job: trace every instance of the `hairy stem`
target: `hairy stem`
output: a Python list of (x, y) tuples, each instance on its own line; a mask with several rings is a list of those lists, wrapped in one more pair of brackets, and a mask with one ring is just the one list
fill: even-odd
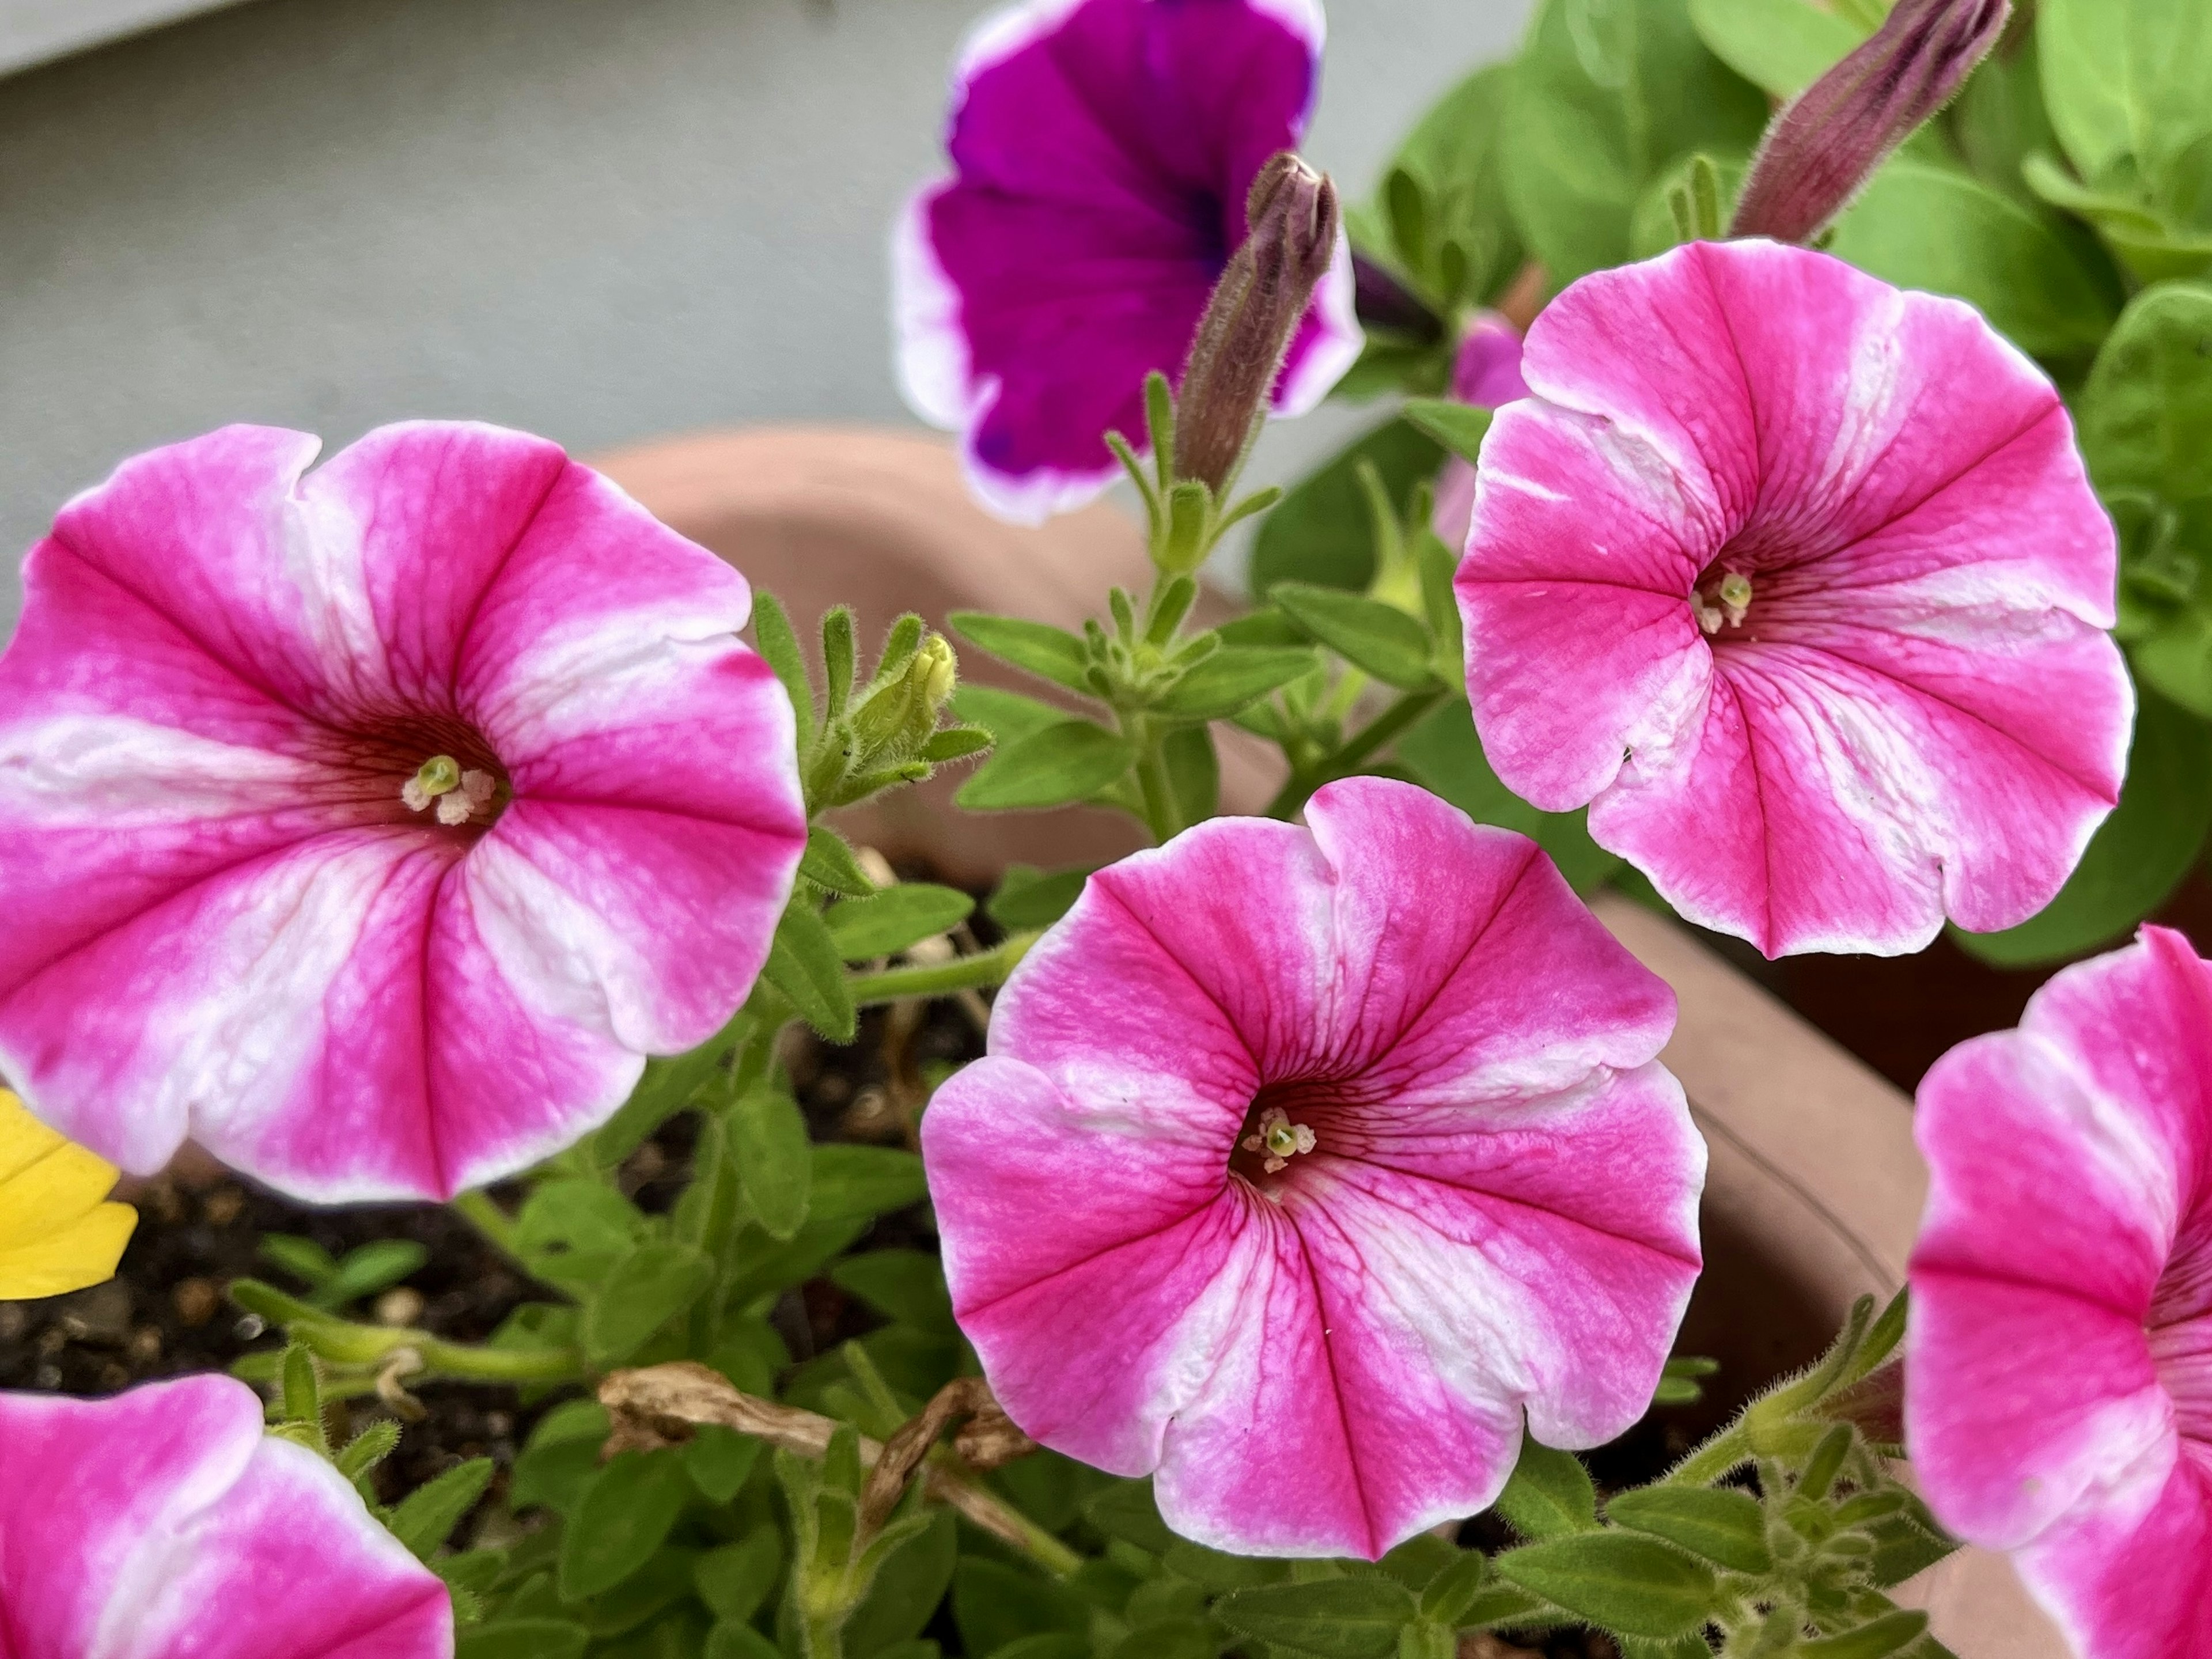
[(1013, 934), (992, 949), (945, 963), (891, 969), (852, 976), (848, 986), (856, 1006), (873, 1006), (913, 997), (935, 997), (972, 988), (994, 987), (1003, 982), (1040, 935), (1034, 931)]

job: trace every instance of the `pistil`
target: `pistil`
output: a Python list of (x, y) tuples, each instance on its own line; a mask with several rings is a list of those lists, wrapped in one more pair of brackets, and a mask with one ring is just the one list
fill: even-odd
[(1308, 1125), (1291, 1123), (1285, 1109), (1272, 1107), (1261, 1115), (1254, 1133), (1246, 1136), (1242, 1143), (1246, 1151), (1264, 1154), (1262, 1168), (1266, 1174), (1275, 1175), (1287, 1167), (1291, 1158), (1314, 1151), (1318, 1141), (1316, 1133)]
[(496, 780), (483, 769), (464, 769), (452, 756), (441, 754), (428, 758), (401, 787), (401, 799), (410, 811), (420, 812), (434, 805), (439, 822), (449, 827), (461, 826), (489, 805), (496, 791)]
[(1753, 599), (1753, 586), (1748, 577), (1738, 571), (1727, 571), (1709, 593), (1702, 588), (1693, 591), (1690, 599), (1693, 613), (1702, 631), (1708, 635), (1717, 635), (1724, 626), (1732, 628), (1742, 625)]

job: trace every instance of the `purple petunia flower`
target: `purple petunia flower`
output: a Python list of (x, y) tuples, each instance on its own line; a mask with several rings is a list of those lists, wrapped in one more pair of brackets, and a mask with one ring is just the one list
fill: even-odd
[[(902, 385), (911, 406), (933, 423), (961, 432), (970, 482), (986, 504), (1007, 518), (1034, 523), (1090, 500), (1118, 472), (1103, 434), (1116, 428), (1134, 442), (1144, 438), (1143, 381), (1152, 370), (1179, 374), (1210, 292), (1246, 232), (1246, 196), (1263, 162), (1298, 143), (1313, 106), (1324, 27), (1318, 0), (1030, 0), (985, 18), (955, 63), (948, 145), (955, 176), (922, 189), (908, 205), (894, 241), (895, 307)], [(1291, 348), (1273, 398), (1279, 414), (1310, 410), (1348, 368), (1359, 349), (1348, 243), (1340, 239), (1330, 272)]]

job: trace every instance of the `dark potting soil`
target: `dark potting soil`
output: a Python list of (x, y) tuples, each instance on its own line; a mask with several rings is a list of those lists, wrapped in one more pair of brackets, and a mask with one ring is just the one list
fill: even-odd
[[(429, 1253), (388, 1305), (380, 1297), (346, 1310), (355, 1319), (392, 1318), (457, 1342), (483, 1341), (520, 1303), (561, 1298), (528, 1279), (456, 1212), (434, 1204), (307, 1208), (234, 1176), (211, 1172), (212, 1179), (167, 1176), (125, 1193), (141, 1216), (113, 1280), (84, 1291), (40, 1301), (0, 1303), (0, 1389), (98, 1398), (146, 1382), (228, 1369), (243, 1356), (279, 1347), (280, 1337), (228, 1300), (225, 1289), (234, 1278), (259, 1278), (296, 1294), (305, 1287), (259, 1255), (259, 1240), (271, 1233), (306, 1237), (337, 1257), (374, 1240), (413, 1240)], [(980, 1030), (957, 1004), (933, 1005), (912, 1030), (896, 1029), (895, 1013), (871, 1012), (854, 1045), (840, 1048), (799, 1038), (788, 1054), (795, 1085), (816, 1138), (899, 1142), (906, 1133), (902, 1103), (918, 1100), (922, 1068), (969, 1059), (981, 1051)], [(525, 1403), (514, 1388), (428, 1382), (415, 1391), (428, 1416), (402, 1425), (399, 1449), (379, 1470), (379, 1494), (388, 1503), (465, 1460), (489, 1455), (505, 1474), (536, 1418), (563, 1395)], [(673, 1120), (628, 1160), (619, 1176), (623, 1190), (648, 1213), (670, 1209), (688, 1182), (696, 1125), (688, 1115)], [(876, 1317), (823, 1281), (791, 1299), (776, 1322), (800, 1359), (874, 1328)], [(865, 1246), (933, 1245), (920, 1211), (883, 1218)], [(348, 1435), (390, 1413), (379, 1401), (347, 1401), (335, 1431)], [(519, 1189), (494, 1189), (511, 1208)]]

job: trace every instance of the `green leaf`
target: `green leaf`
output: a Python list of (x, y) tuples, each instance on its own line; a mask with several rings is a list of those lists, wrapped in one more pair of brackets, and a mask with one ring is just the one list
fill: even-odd
[(864, 896), (875, 891), (874, 884), (861, 868), (851, 847), (836, 830), (818, 823), (810, 828), (806, 848), (800, 862), (799, 874), (831, 892), (849, 896)]
[(2128, 486), (2147, 489), (2172, 505), (2212, 492), (2212, 286), (2171, 282), (2147, 289), (2129, 303), (2100, 352), (2080, 399), (2081, 447), (2100, 489), (2108, 493)]
[(1866, 39), (1868, 33), (1841, 16), (1815, 8), (1806, 0), (1689, 0), (1690, 20), (1705, 45), (1727, 65), (1776, 99), (1788, 100), (1802, 91)]
[[(1392, 240), (1397, 263), (1440, 311), (1449, 313), (1464, 303), (1489, 300), (1513, 279), (1524, 258), (1520, 239), (1506, 201), (1501, 161), (1501, 125), (1505, 112), (1511, 65), (1496, 63), (1479, 69), (1455, 85), (1425, 112), (1402, 144), (1385, 177), (1404, 176), (1419, 189), (1423, 234), (1418, 245), (1409, 245), (1394, 227)], [(1446, 250), (1456, 250), (1455, 264)]]
[(1296, 580), (1352, 591), (1364, 591), (1374, 576), (1376, 559), (1371, 514), (1358, 471), (1363, 460), (1373, 464), (1401, 517), (1409, 507), (1415, 487), (1434, 477), (1443, 453), (1435, 441), (1395, 416), (1345, 448), (1293, 488), (1264, 520), (1254, 544), (1249, 581), (1255, 594), (1265, 595), (1278, 581)]
[(1497, 778), (1484, 756), (1467, 702), (1455, 698), (1428, 716), (1397, 743), (1396, 754), (1418, 782), (1477, 820), (1529, 836), (1551, 858), (1577, 892), (1592, 892), (1620, 869), (1620, 860), (1589, 840), (1584, 812), (1546, 813), (1518, 799)]
[(701, 1251), (675, 1243), (646, 1243), (617, 1264), (585, 1304), (581, 1332), (586, 1358), (595, 1369), (604, 1369), (633, 1354), (665, 1325), (688, 1310), (714, 1282), (713, 1262)]
[(1930, 1620), (1927, 1613), (1917, 1610), (1895, 1610), (1845, 1633), (1802, 1643), (1796, 1650), (1805, 1659), (1889, 1659), (1918, 1640), (1927, 1631)]
[(507, 1498), (509, 1507), (517, 1511), (541, 1505), (566, 1514), (598, 1474), (599, 1453), (611, 1425), (605, 1409), (594, 1400), (578, 1400), (556, 1407), (539, 1422), (516, 1462)]
[(2071, 958), (2122, 937), (2162, 903), (2195, 863), (2212, 825), (2212, 728), (2156, 693), (2142, 690), (2119, 805), (2099, 829), (2067, 884), (2044, 910), (2028, 921), (1999, 933), (1978, 935), (1954, 930), (1954, 936), (1969, 952), (2002, 967), (2016, 967)]
[(760, 653), (785, 690), (795, 713), (797, 747), (803, 755), (811, 745), (815, 714), (814, 694), (806, 671), (803, 653), (783, 605), (772, 593), (756, 588), (754, 614), (755, 636)]
[(741, 1623), (750, 1619), (767, 1601), (781, 1571), (784, 1553), (781, 1530), (774, 1522), (763, 1522), (738, 1541), (702, 1555), (693, 1565), (694, 1584), (699, 1598), (720, 1620)]
[(515, 1220), (514, 1242), (518, 1258), (534, 1277), (562, 1289), (587, 1292), (632, 1250), (644, 1233), (646, 1224), (642, 1214), (615, 1189), (596, 1180), (575, 1176), (544, 1182), (531, 1194)]
[(1319, 659), (1310, 647), (1224, 647), (1210, 653), (1175, 682), (1153, 706), (1155, 712), (1171, 718), (1207, 720), (1228, 717), (1315, 667)]
[(507, 1620), (458, 1630), (455, 1636), (455, 1659), (581, 1659), (590, 1643), (590, 1632), (582, 1626), (563, 1620), (534, 1618)]
[(1069, 718), (1066, 711), (1024, 695), (989, 686), (963, 683), (957, 687), (948, 705), (959, 720), (988, 731), (1000, 747), (1010, 745), (1024, 738)]
[(2039, 54), (2033, 29), (2021, 33), (2017, 46), (1990, 53), (1975, 70), (1953, 110), (1953, 130), (1970, 165), (1984, 182), (2018, 198), (2030, 195), (2021, 173), (2028, 157), (2039, 151), (2056, 152), (2059, 147), (2043, 100)]
[(948, 622), (963, 638), (989, 653), (1049, 682), (1085, 695), (1092, 693), (1088, 677), (1091, 656), (1083, 639), (1060, 629), (1032, 621), (973, 611), (957, 611), (949, 614)]
[(863, 961), (896, 954), (926, 939), (939, 936), (966, 920), (975, 906), (970, 896), (951, 888), (921, 883), (906, 883), (864, 897), (844, 899), (829, 908), (823, 918), (836, 947), (847, 961)]
[(968, 781), (956, 797), (957, 805), (973, 811), (1041, 809), (1086, 800), (1121, 780), (1133, 761), (1133, 750), (1124, 738), (1085, 720), (1063, 720), (1001, 746)]
[(988, 1659), (1092, 1659), (1092, 1648), (1087, 1637), (1065, 1632), (1043, 1632), (1019, 1638), (994, 1650)]
[(1412, 398), (1404, 406), (1402, 415), (1412, 424), (1453, 453), (1472, 465), (1478, 461), (1481, 445), (1492, 422), (1493, 411), (1447, 398)]
[(757, 1460), (763, 1443), (720, 1424), (700, 1424), (692, 1437), (681, 1449), (685, 1468), (702, 1497), (717, 1506), (729, 1504), (744, 1484)]
[(2112, 327), (2124, 295), (2108, 262), (2079, 230), (1955, 170), (1899, 157), (1884, 167), (1837, 226), (1828, 251), (1893, 285), (1966, 299), (2024, 351), (2045, 358), (2086, 357), (2095, 352)]
[(1433, 641), (1424, 623), (1382, 601), (1300, 582), (1281, 582), (1270, 590), (1270, 599), (1324, 646), (1376, 678), (1403, 690), (1425, 690), (1436, 684)]
[(1497, 1501), (1496, 1508), (1524, 1539), (1542, 1540), (1592, 1529), (1597, 1526), (1595, 1488), (1587, 1470), (1574, 1454), (1542, 1446), (1532, 1437), (1525, 1437), (1516, 1468)]
[(1389, 1659), (1398, 1651), (1400, 1632), (1419, 1616), (1415, 1598), (1403, 1586), (1387, 1577), (1359, 1577), (1270, 1586), (1226, 1595), (1214, 1606), (1214, 1616), (1231, 1631), (1315, 1659)]
[(719, 1074), (720, 1059), (750, 1032), (750, 1017), (741, 1014), (707, 1042), (680, 1055), (649, 1059), (639, 1083), (620, 1110), (591, 1138), (591, 1156), (602, 1169), (614, 1170), (669, 1119), (689, 1106), (699, 1091)]
[(1644, 189), (1675, 157), (1700, 148), (1719, 154), (1749, 154), (1766, 125), (1769, 106), (1760, 93), (1705, 50), (1680, 0), (1544, 0), (1515, 70), (1504, 126), (1504, 173), (1507, 195), (1524, 238), (1556, 287), (1628, 258), (1630, 216)]
[(1000, 887), (984, 906), (993, 922), (1009, 932), (1047, 928), (1063, 917), (1079, 896), (1091, 871), (1089, 866), (1048, 872), (1027, 864), (1009, 865), (1002, 876)]
[(809, 1217), (811, 1164), (806, 1126), (796, 1102), (781, 1090), (763, 1085), (733, 1100), (724, 1121), (748, 1206), (761, 1229), (780, 1243), (792, 1239)]
[(560, 1595), (571, 1602), (601, 1595), (629, 1578), (654, 1558), (690, 1498), (692, 1487), (681, 1459), (670, 1451), (623, 1453), (607, 1463), (582, 1498), (562, 1536), (559, 1570)]
[(447, 1471), (413, 1492), (392, 1512), (387, 1525), (395, 1536), (420, 1560), (428, 1561), (482, 1497), (497, 1469), (489, 1458), (476, 1458)]
[(1456, 1559), (1433, 1577), (1421, 1590), (1419, 1607), (1422, 1615), (1451, 1626), (1462, 1624), (1467, 1609), (1492, 1577), (1489, 1559), (1479, 1551), (1455, 1551)]
[(959, 1334), (939, 1258), (934, 1255), (909, 1249), (888, 1249), (853, 1256), (836, 1263), (829, 1275), (832, 1282), (884, 1316), (938, 1336), (957, 1337)]
[(2042, 0), (2036, 15), (2045, 102), (2061, 143), (2083, 178), (2095, 179), (2131, 158), (2143, 175), (2156, 177), (2212, 125), (2206, 89), (2212, 87), (2212, 11), (2197, 0)]
[(265, 1234), (256, 1249), (260, 1258), (312, 1287), (319, 1287), (337, 1274), (338, 1263), (325, 1249), (308, 1239), (284, 1234)]
[(843, 1642), (847, 1659), (870, 1659), (918, 1636), (946, 1595), (958, 1558), (958, 1537), (952, 1513), (939, 1509), (915, 1535), (893, 1549), (877, 1571), (875, 1579), (844, 1629)]
[(1086, 1519), (1103, 1534), (1152, 1553), (1163, 1555), (1179, 1540), (1159, 1516), (1150, 1480), (1120, 1480), (1089, 1498), (1082, 1507)]
[(850, 1042), (857, 1028), (857, 1016), (846, 982), (842, 956), (823, 919), (805, 899), (795, 896), (778, 926), (762, 976), (787, 1000), (799, 1017), (827, 1040), (837, 1043)]
[(726, 1622), (717, 1625), (710, 1633), (702, 1659), (788, 1659), (783, 1650), (761, 1632), (743, 1623)]
[(1501, 1553), (1493, 1563), (1502, 1577), (1586, 1620), (1627, 1635), (1668, 1640), (1698, 1629), (1719, 1612), (1717, 1586), (1711, 1569), (1670, 1546), (1627, 1532), (1604, 1531), (1553, 1538)]
[(1663, 1539), (1728, 1570), (1759, 1575), (1771, 1570), (1772, 1559), (1765, 1540), (1765, 1516), (1759, 1501), (1747, 1492), (1735, 1489), (1679, 1486), (1653, 1486), (1624, 1492), (1607, 1501), (1607, 1515), (1616, 1524)]
[(1256, 1588), (1281, 1581), (1289, 1571), (1279, 1559), (1237, 1556), (1188, 1540), (1177, 1540), (1168, 1550), (1164, 1560), (1170, 1571), (1210, 1590), (1223, 1591)]
[(921, 1159), (911, 1152), (895, 1148), (840, 1143), (813, 1146), (811, 1222), (822, 1223), (872, 1218), (921, 1202), (928, 1194)]
[(1044, 1632), (1085, 1632), (1091, 1621), (1087, 1608), (1067, 1590), (1027, 1572), (973, 1555), (958, 1562), (952, 1589), (953, 1616), (966, 1653), (988, 1656), (1024, 1636)]

